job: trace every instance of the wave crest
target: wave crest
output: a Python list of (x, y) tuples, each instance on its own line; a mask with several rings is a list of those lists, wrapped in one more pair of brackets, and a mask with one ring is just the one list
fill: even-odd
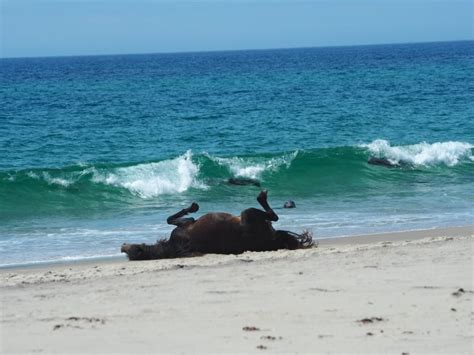
[(206, 186), (197, 180), (197, 176), (199, 172), (199, 166), (193, 162), (191, 151), (187, 151), (185, 154), (174, 159), (151, 163), (141, 164), (127, 167), (117, 168), (110, 172), (104, 174), (96, 172), (93, 177), (93, 181), (127, 189), (134, 194), (144, 198), (150, 198), (165, 194), (181, 193), (192, 187), (203, 188)]
[[(29, 171), (26, 175), (30, 178), (35, 180), (42, 181), (46, 182), (49, 185), (57, 185), (62, 187), (66, 187), (66, 188), (73, 184), (75, 181), (62, 178), (58, 177), (54, 177), (48, 172), (41, 172), (39, 176), (36, 172)], [(15, 177), (14, 176), (10, 177), (10, 181), (14, 181)]]
[(468, 143), (452, 141), (444, 142), (438, 142), (430, 144), (425, 142), (412, 145), (400, 146), (391, 146), (387, 140), (377, 139), (370, 143), (361, 145), (363, 147), (368, 149), (370, 153), (379, 158), (387, 158), (390, 162), (395, 164), (404, 163), (408, 163), (417, 166), (429, 166), (443, 164), (450, 167), (457, 165), (459, 161), (466, 158), (474, 161), (472, 150), (474, 146)]
[(273, 172), (278, 171), (279, 168), (283, 166), (289, 168), (292, 162), (298, 154), (298, 150), (294, 152), (290, 153), (268, 159), (263, 159), (260, 157), (245, 157), (247, 158), (237, 157), (224, 158), (218, 157), (208, 156), (208, 158), (227, 169), (231, 172), (232, 176), (256, 179), (261, 179), (263, 172)]

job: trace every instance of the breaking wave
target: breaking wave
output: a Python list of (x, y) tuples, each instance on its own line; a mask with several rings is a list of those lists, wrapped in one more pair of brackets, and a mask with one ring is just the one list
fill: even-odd
[(439, 142), (431, 144), (424, 142), (418, 144), (402, 146), (391, 146), (389, 142), (385, 140), (378, 139), (369, 144), (365, 144), (360, 146), (368, 149), (370, 153), (379, 158), (387, 158), (392, 164), (407, 163), (417, 166), (429, 166), (443, 164), (450, 167), (457, 165), (461, 160), (466, 159), (474, 160), (472, 153), (474, 146), (468, 143), (451, 141), (447, 142)]
[[(274, 193), (308, 196), (323, 194), (330, 196), (339, 194), (364, 193), (376, 191), (400, 191), (408, 185), (422, 182), (437, 185), (473, 183), (474, 169), (473, 145), (462, 142), (419, 143), (414, 145), (396, 146), (385, 140), (376, 140), (370, 143), (351, 147), (338, 147), (278, 153), (227, 157), (214, 156), (207, 153), (195, 154), (189, 151), (180, 156), (160, 161), (123, 164), (80, 164), (57, 169), (30, 169), (0, 172), (0, 217), (23, 216), (27, 213), (57, 214), (63, 212), (77, 214), (79, 210), (101, 211), (153, 201), (165, 204), (181, 195), (188, 194), (187, 200), (196, 194), (215, 197), (231, 194), (241, 194), (248, 189), (254, 195), (255, 185), (231, 189), (226, 181), (231, 177), (258, 179), (264, 188), (270, 189)], [(367, 165), (367, 159), (372, 156), (387, 159), (395, 164), (403, 163), (396, 169)]]
[(229, 170), (232, 176), (256, 179), (261, 179), (263, 172), (275, 172), (281, 167), (289, 168), (291, 166), (291, 162), (297, 157), (298, 151), (293, 152), (281, 155), (283, 156), (270, 157), (266, 160), (264, 156), (248, 157), (236, 157), (224, 158), (207, 155), (208, 158)]
[(199, 171), (199, 167), (192, 159), (192, 153), (189, 151), (177, 158), (154, 163), (148, 163), (131, 166), (112, 169), (112, 171), (95, 171), (92, 180), (95, 183), (100, 183), (126, 189), (132, 193), (143, 198), (151, 198), (166, 194), (182, 193), (192, 187), (199, 188), (207, 187), (196, 179)]

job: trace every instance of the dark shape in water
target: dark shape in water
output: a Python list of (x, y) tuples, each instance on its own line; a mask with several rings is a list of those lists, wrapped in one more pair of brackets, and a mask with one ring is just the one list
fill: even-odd
[(293, 200), (289, 200), (285, 202), (283, 206), (285, 208), (295, 208), (296, 206), (295, 202)]
[(399, 162), (401, 163), (394, 163), (390, 162), (387, 158), (382, 158), (370, 157), (368, 161), (368, 164), (375, 165), (383, 166), (388, 168), (392, 168), (401, 166), (402, 165), (406, 165), (406, 164)]
[(245, 251), (268, 251), (282, 249), (295, 249), (312, 247), (313, 243), (311, 236), (307, 231), (300, 235), (292, 232), (274, 229), (270, 221), (277, 221), (278, 217), (268, 204), (267, 199), (267, 191), (262, 191), (256, 199), (265, 211), (254, 208), (250, 208), (243, 211), (239, 217), (226, 213), (208, 213), (197, 219), (183, 217), (190, 213), (198, 211), (199, 207), (197, 203), (192, 203), (190, 207), (186, 208), (171, 216), (167, 219), (167, 223), (178, 226), (172, 231), (169, 240), (160, 241), (153, 245), (139, 244), (122, 244), (121, 252), (127, 253), (130, 260), (142, 260), (197, 256), (205, 253), (228, 254), (239, 254)]
[(240, 185), (238, 186), (253, 185), (259, 187), (261, 187), (261, 184), (259, 180), (250, 178), (234, 177), (227, 179), (227, 182), (232, 185)]

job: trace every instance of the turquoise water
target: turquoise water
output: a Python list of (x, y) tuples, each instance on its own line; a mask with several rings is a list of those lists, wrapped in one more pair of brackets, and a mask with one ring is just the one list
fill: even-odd
[[(235, 213), (256, 204), (257, 186), (231, 186), (225, 181), (232, 176), (258, 179), (269, 192), (270, 201), (281, 218), (276, 227), (295, 230), (311, 229), (316, 238), (440, 226), (472, 224), (474, 183), (474, 41), (442, 43), (253, 51), (146, 55), (11, 59), (0, 59), (0, 265), (118, 255), (121, 242), (152, 242), (170, 234), (165, 218), (194, 200), (200, 202), (202, 212), (220, 210)], [(391, 168), (366, 164), (370, 156), (382, 157), (399, 166)], [(297, 208), (290, 210), (280, 208), (287, 199), (295, 200)]]

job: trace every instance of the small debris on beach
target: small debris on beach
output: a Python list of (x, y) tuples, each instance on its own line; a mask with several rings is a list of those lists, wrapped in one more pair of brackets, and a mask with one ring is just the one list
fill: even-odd
[(68, 321), (84, 321), (90, 323), (98, 323), (105, 324), (105, 319), (96, 318), (92, 317), (78, 317), (74, 316), (66, 319)]
[(466, 293), (474, 293), (474, 291), (470, 291), (468, 290), (466, 291), (465, 289), (461, 288), (460, 287), (457, 291), (452, 293), (453, 296), (455, 297), (459, 297)]
[(363, 324), (368, 324), (376, 322), (379, 322), (385, 320), (381, 317), (373, 317), (369, 318), (364, 318), (356, 321)]
[(373, 336), (374, 334), (370, 332), (367, 332), (366, 335), (369, 336)]
[(323, 288), (319, 288), (313, 287), (314, 288), (310, 288), (308, 289), (312, 291), (327, 292), (340, 292), (340, 290), (334, 289), (336, 290), (332, 290)]
[(255, 348), (263, 350), (267, 349), (267, 347), (263, 345), (259, 345)]
[(430, 289), (439, 289), (442, 287), (436, 286), (418, 286), (420, 287), (415, 287), (415, 288)]
[(84, 329), (83, 327), (84, 323), (88, 323), (91, 324), (92, 328), (95, 328), (96, 324), (105, 324), (105, 319), (98, 318), (92, 317), (81, 317), (73, 316), (65, 319), (65, 321), (69, 323), (63, 324), (58, 324), (54, 325), (53, 330), (57, 330), (63, 328), (67, 328)]
[(279, 340), (283, 339), (280, 335), (278, 338), (274, 336), (266, 335), (268, 336), (263, 336), (259, 339), (265, 340), (269, 340), (274, 341), (278, 339)]
[(246, 326), (241, 329), (244, 331), (260, 331), (260, 328), (253, 326)]

